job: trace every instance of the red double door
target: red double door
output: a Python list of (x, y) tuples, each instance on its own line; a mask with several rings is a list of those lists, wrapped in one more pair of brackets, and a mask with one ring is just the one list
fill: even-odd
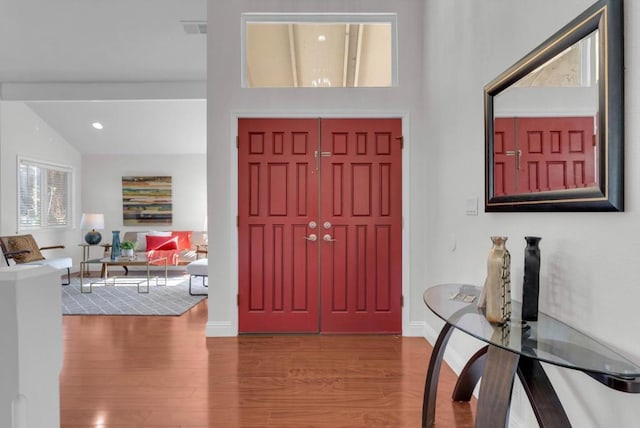
[(239, 289), (239, 332), (401, 333), (402, 280), (401, 119), (238, 119), (239, 175), (238, 187)]

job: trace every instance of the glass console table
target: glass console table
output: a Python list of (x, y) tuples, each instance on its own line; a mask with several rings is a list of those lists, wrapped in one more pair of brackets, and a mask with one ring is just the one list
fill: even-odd
[(570, 427), (571, 425), (554, 389), (540, 364), (542, 362), (583, 372), (606, 386), (619, 391), (631, 393), (640, 393), (640, 367), (596, 340), (545, 314), (539, 313), (538, 321), (522, 323), (520, 319), (521, 303), (512, 301), (512, 319), (503, 325), (492, 324), (487, 321), (483, 313), (476, 305), (481, 288), (476, 286), (460, 284), (444, 284), (431, 287), (424, 292), (423, 299), (428, 308), (446, 322), (434, 346), (427, 374), (424, 393), (422, 423), (423, 428), (430, 427), (434, 424), (437, 384), (446, 345), (454, 329), (464, 332), (488, 344), (471, 357), (460, 374), (452, 396), (454, 401), (469, 401), (481, 376), (483, 380), (480, 386), (475, 426), (485, 428), (506, 427), (513, 383), (517, 373), (541, 427)]

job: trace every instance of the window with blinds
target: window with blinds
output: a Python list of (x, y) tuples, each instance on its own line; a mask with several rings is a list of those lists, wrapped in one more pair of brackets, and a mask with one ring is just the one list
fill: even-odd
[(27, 230), (64, 227), (72, 225), (71, 195), (72, 168), (19, 158), (18, 177), (18, 230)]

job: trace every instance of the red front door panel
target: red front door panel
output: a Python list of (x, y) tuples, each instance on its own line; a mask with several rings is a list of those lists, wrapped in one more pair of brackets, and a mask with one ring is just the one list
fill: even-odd
[(239, 212), (239, 332), (318, 332), (318, 243), (304, 239), (309, 235), (308, 223), (318, 217), (318, 193), (316, 163), (314, 153), (317, 149), (318, 133), (317, 119), (239, 119), (239, 158), (238, 208)]
[(240, 333), (255, 332), (397, 333), (401, 332), (402, 249), (401, 120), (395, 119), (239, 119), (239, 228), (239, 329)]
[[(321, 215), (322, 230), (321, 253), (321, 290), (322, 296), (321, 331), (335, 333), (401, 333), (402, 231), (401, 135), (401, 121), (397, 119), (327, 119), (322, 121), (322, 153), (329, 156), (322, 156)], [(330, 241), (323, 240), (325, 235), (330, 237)], [(327, 229), (324, 222), (331, 223)]]

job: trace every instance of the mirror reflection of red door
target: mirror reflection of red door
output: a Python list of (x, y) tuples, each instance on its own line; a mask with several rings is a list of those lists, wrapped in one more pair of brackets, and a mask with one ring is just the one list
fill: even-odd
[(401, 162), (401, 119), (238, 119), (239, 175), (238, 185), (239, 291), (239, 329), (240, 333), (261, 332), (401, 333), (401, 267), (402, 263)]
[(582, 117), (523, 117), (517, 119), (517, 140), (521, 153), (518, 183), (519, 193), (560, 190), (595, 186), (595, 170), (594, 117)]
[(521, 117), (497, 118), (494, 123), (494, 195), (497, 196), (588, 187), (596, 185), (594, 121), (594, 117)]
[(516, 181), (517, 174), (516, 165), (517, 157), (515, 133), (515, 122), (514, 118), (496, 118), (494, 122), (494, 196), (499, 196), (510, 195), (516, 193)]

